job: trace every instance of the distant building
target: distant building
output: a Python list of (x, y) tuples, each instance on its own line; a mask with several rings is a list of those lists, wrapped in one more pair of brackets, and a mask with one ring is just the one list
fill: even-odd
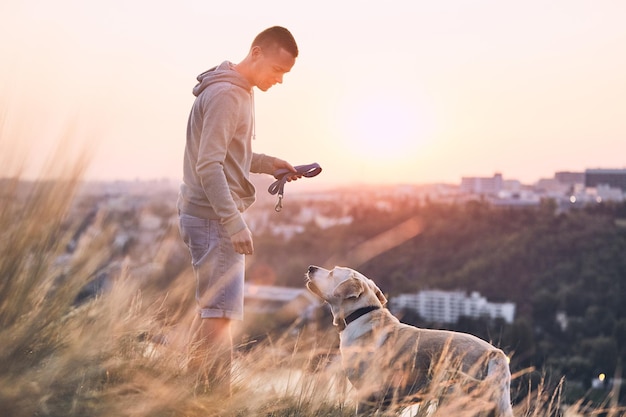
[(496, 195), (503, 190), (503, 179), (501, 173), (497, 173), (492, 177), (462, 177), (460, 189), (463, 192), (472, 194), (491, 195)]
[(486, 316), (492, 318), (502, 318), (508, 323), (513, 323), (515, 311), (515, 303), (490, 303), (477, 292), (472, 292), (469, 297), (462, 291), (425, 290), (414, 294), (401, 294), (389, 300), (390, 308), (394, 313), (407, 309), (417, 312), (426, 321), (445, 323), (457, 323), (460, 317), (466, 317), (477, 318)]
[(612, 188), (618, 188), (626, 192), (626, 169), (587, 169), (585, 172), (585, 187), (595, 188), (601, 185), (608, 186)]
[(587, 189), (587, 194), (594, 200), (592, 201), (599, 203), (605, 201), (624, 201), (626, 198), (626, 191), (619, 188), (601, 184), (593, 188)]
[(585, 184), (585, 172), (577, 172), (563, 171), (555, 173), (554, 177), (559, 183), (568, 185), (572, 186), (576, 184)]
[(535, 183), (534, 189), (539, 193), (547, 197), (556, 198), (568, 198), (572, 195), (579, 189), (584, 188), (585, 176), (585, 172), (579, 172), (561, 171), (554, 174), (553, 178), (542, 178)]
[[(551, 197), (557, 197), (570, 196), (574, 189), (574, 183), (564, 182), (556, 178), (540, 178), (535, 184), (534, 188), (536, 192)], [(583, 184), (584, 182), (584, 173), (583, 175)]]

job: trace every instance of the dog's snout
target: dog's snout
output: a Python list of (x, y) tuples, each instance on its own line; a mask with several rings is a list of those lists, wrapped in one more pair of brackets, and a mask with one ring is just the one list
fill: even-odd
[(312, 265), (308, 267), (308, 273), (311, 274), (318, 270), (318, 268), (319, 267), (315, 266)]

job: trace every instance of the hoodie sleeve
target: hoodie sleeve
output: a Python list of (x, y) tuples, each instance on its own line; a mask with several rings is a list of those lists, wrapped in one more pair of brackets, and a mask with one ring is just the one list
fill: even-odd
[(201, 180), (204, 191), (215, 213), (222, 219), (222, 223), (230, 236), (248, 227), (233, 198), (224, 171), (224, 163), (230, 142), (237, 127), (239, 110), (239, 106), (236, 96), (232, 94), (227, 89), (214, 94), (211, 99), (203, 102), (204, 107), (203, 112), (205, 116), (202, 120), (202, 134), (200, 140), (196, 170)]
[(274, 169), (274, 165), (275, 157), (269, 156), (264, 154), (260, 154), (254, 153), (253, 155), (251, 168), (250, 171), (254, 173), (266, 174), (273, 175)]

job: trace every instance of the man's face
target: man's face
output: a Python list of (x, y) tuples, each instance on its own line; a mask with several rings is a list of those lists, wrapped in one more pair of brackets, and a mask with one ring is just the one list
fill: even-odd
[(262, 91), (266, 91), (275, 84), (282, 83), (284, 74), (290, 71), (295, 63), (295, 58), (283, 48), (271, 49), (262, 50), (260, 47), (255, 56), (255, 76), (254, 85)]

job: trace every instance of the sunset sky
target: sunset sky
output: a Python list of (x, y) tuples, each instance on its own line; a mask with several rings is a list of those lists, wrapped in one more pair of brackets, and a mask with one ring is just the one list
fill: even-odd
[(25, 175), (38, 176), (42, 163), (62, 138), (69, 138), (65, 151), (69, 156), (85, 148), (93, 155), (86, 176), (97, 180), (180, 178), (186, 126), (196, 75), (226, 59), (237, 63), (245, 56), (255, 35), (270, 25), (283, 25), (292, 31), (300, 47), (300, 57), (284, 81), (267, 92), (255, 91), (257, 123), (254, 151), (282, 157), (295, 165), (317, 162), (325, 169), (317, 184), (460, 182), (461, 176), (491, 176), (496, 172), (529, 183), (563, 170), (581, 171), (587, 168), (626, 168), (626, 0), (494, 1), (479, 0), (417, 1), (317, 0), (309, 3), (290, 0), (203, 1), (91, 0), (1, 0), (0, 5), (0, 146), (0, 175), (6, 175), (22, 157), (27, 161)]

